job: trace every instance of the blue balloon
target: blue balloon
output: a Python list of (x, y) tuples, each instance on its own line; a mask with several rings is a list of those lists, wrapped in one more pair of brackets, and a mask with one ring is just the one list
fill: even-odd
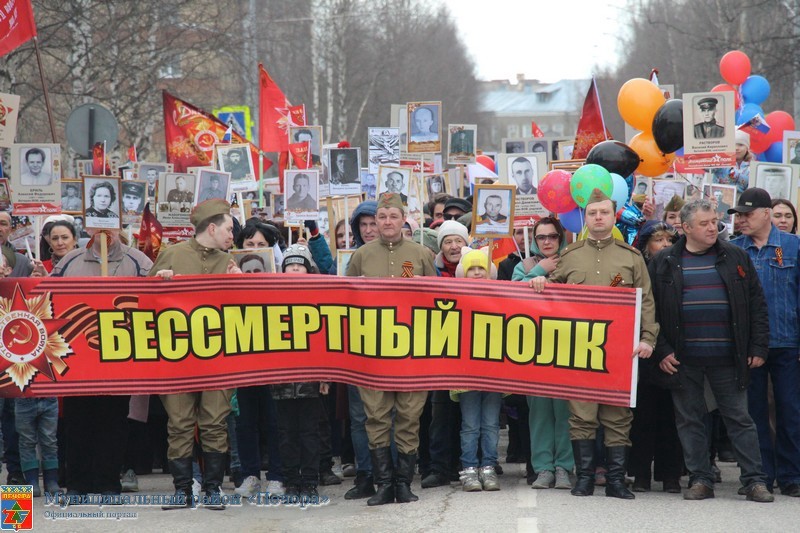
[(745, 104), (751, 103), (758, 105), (762, 104), (770, 95), (770, 84), (765, 78), (759, 75), (750, 75), (747, 79), (741, 86), (740, 91)]
[(628, 189), (628, 197), (629, 199), (631, 195), (635, 184), (634, 175), (632, 174), (625, 178), (625, 179)]
[(627, 181), (621, 176), (615, 173), (611, 173), (613, 188), (611, 198), (617, 206), (622, 206), (627, 202), (629, 195), (629, 191)]
[(576, 234), (580, 232), (583, 226), (584, 219), (582, 211), (579, 206), (573, 210), (559, 215), (559, 219), (564, 227), (566, 229)]
[(781, 163), (783, 155), (783, 144), (780, 140), (771, 144), (768, 149), (763, 152), (764, 160), (768, 162), (775, 163)]
[(682, 147), (676, 151), (675, 154), (677, 156), (683, 156), (684, 154), (684, 147)]
[(754, 154), (757, 161), (763, 162), (767, 162), (765, 152), (763, 152), (759, 154)]
[(764, 114), (762, 109), (759, 105), (752, 103), (746, 103), (736, 112), (736, 116), (735, 120), (737, 126), (747, 123), (751, 120), (757, 115), (761, 115), (763, 118)]

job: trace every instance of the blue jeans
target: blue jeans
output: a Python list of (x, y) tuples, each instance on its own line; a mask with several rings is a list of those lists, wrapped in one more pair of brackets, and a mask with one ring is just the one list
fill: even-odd
[(37, 443), (41, 452), (43, 470), (51, 470), (58, 469), (57, 439), (58, 411), (58, 403), (56, 397), (50, 398), (19, 398), (15, 400), (15, 408), (16, 426), (19, 437), (20, 464), (23, 472), (39, 469), (39, 461), (37, 455)]
[[(461, 461), (464, 468), (483, 466), (494, 466), (497, 462), (498, 454), (497, 450), (499, 437), (499, 416), (502, 399), (502, 394), (493, 392), (468, 391), (459, 394), (462, 418), (461, 431)], [(481, 458), (478, 462), (478, 447), (480, 441)]]
[(713, 488), (714, 482), (708, 449), (708, 440), (705, 418), (707, 410), (704, 395), (704, 376), (708, 381), (727, 429), (741, 473), (740, 481), (743, 486), (748, 487), (755, 483), (764, 483), (766, 478), (762, 470), (757, 431), (754, 423), (747, 410), (747, 392), (738, 388), (735, 366), (711, 366), (705, 367), (682, 364), (678, 372), (681, 388), (673, 391), (673, 398), (678, 434), (683, 448), (684, 460), (690, 475), (690, 484), (697, 482)]
[(357, 387), (353, 385), (347, 385), (348, 389), (349, 414), (350, 418), (351, 437), (353, 445), (357, 471), (367, 474), (371, 474), (372, 469), (368, 438), (365, 426), (367, 416)]
[[(770, 348), (766, 363), (761, 367), (752, 370), (748, 396), (749, 412), (757, 427), (762, 461), (768, 487), (772, 487), (776, 479), (780, 487), (800, 483), (800, 362), (797, 348)], [(775, 403), (776, 419), (776, 433), (774, 444), (770, 433), (767, 395), (768, 391), (768, 377), (772, 380)]]

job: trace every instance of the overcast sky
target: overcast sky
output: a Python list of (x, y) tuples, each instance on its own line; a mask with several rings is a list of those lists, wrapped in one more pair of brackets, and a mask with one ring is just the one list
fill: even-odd
[(594, 65), (616, 65), (618, 34), (625, 21), (624, 7), (627, 0), (485, 0), (479, 3), (469, 0), (438, 0), (447, 5), (476, 64), (478, 79), (506, 79), (515, 80), (518, 73), (524, 73), (527, 78), (548, 82), (553, 82), (567, 78), (586, 78), (592, 75)]

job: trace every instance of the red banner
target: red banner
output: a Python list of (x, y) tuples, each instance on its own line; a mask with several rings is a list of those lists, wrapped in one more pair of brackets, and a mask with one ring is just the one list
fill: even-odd
[(635, 380), (632, 352), (638, 338), (639, 289), (551, 285), (539, 295), (523, 283), (422, 278), (407, 280), (268, 274), (263, 275), (183, 276), (167, 281), (155, 278), (5, 278), (0, 283), (0, 396), (172, 393), (298, 381), (330, 380), (385, 390), (425, 390), (464, 389), (496, 391), (628, 405), (632, 402), (631, 385)]
[[(167, 154), (167, 162), (174, 164), (174, 171), (180, 173), (186, 172), (187, 167), (196, 166), (209, 166), (213, 160), (214, 145), (220, 143), (229, 126), (210, 114), (163, 91), (163, 108)], [(259, 171), (258, 148), (235, 132), (232, 132), (232, 143), (249, 144), (251, 155), (257, 176)], [(271, 166), (272, 162), (265, 158), (264, 163), (265, 171)]]
[(298, 143), (290, 143), (288, 146), (288, 150), (292, 157), (294, 166), (299, 169), (307, 169), (311, 168), (309, 155), (311, 142), (309, 141)]
[(36, 36), (37, 34), (31, 0), (5, 0), (0, 7), (0, 57), (7, 54)]
[(291, 105), (278, 85), (270, 76), (263, 65), (259, 64), (259, 143), (265, 152), (286, 152), (288, 148), (289, 109)]
[(599, 96), (594, 78), (593, 77), (586, 97), (577, 129), (572, 159), (584, 159), (592, 148), (601, 141), (608, 140), (613, 138), (605, 125), (602, 113)]

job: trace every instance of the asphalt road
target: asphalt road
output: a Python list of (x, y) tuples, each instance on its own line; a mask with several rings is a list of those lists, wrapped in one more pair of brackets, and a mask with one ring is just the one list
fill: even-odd
[[(34, 531), (119, 532), (157, 531), (179, 532), (236, 531), (358, 532), (363, 531), (532, 532), (595, 531), (599, 532), (748, 531), (794, 532), (800, 522), (800, 500), (776, 494), (775, 504), (750, 503), (736, 493), (738, 486), (738, 470), (733, 463), (721, 463), (723, 483), (716, 487), (716, 499), (696, 502), (683, 501), (681, 495), (662, 493), (660, 483), (653, 483), (654, 492), (638, 495), (635, 501), (624, 501), (605, 497), (602, 487), (592, 497), (576, 498), (564, 490), (532, 490), (524, 482), (524, 465), (506, 465), (499, 492), (464, 493), (458, 484), (432, 489), (420, 489), (418, 476), (411, 489), (421, 498), (415, 503), (367, 507), (365, 500), (345, 501), (342, 494), (353, 484), (350, 478), (338, 486), (320, 488), (321, 495), (331, 498), (326, 505), (303, 509), (293, 507), (244, 504), (221, 511), (202, 509), (164, 512), (157, 506), (81, 506), (62, 509), (57, 506), (46, 506), (43, 498), (34, 499)], [(172, 494), (172, 485), (170, 476), (158, 474), (139, 477), (141, 494)], [(47, 517), (68, 512), (101, 513), (136, 513), (136, 518), (115, 519), (111, 518), (55, 519)], [(231, 484), (227, 482), (223, 490), (232, 494)]]

